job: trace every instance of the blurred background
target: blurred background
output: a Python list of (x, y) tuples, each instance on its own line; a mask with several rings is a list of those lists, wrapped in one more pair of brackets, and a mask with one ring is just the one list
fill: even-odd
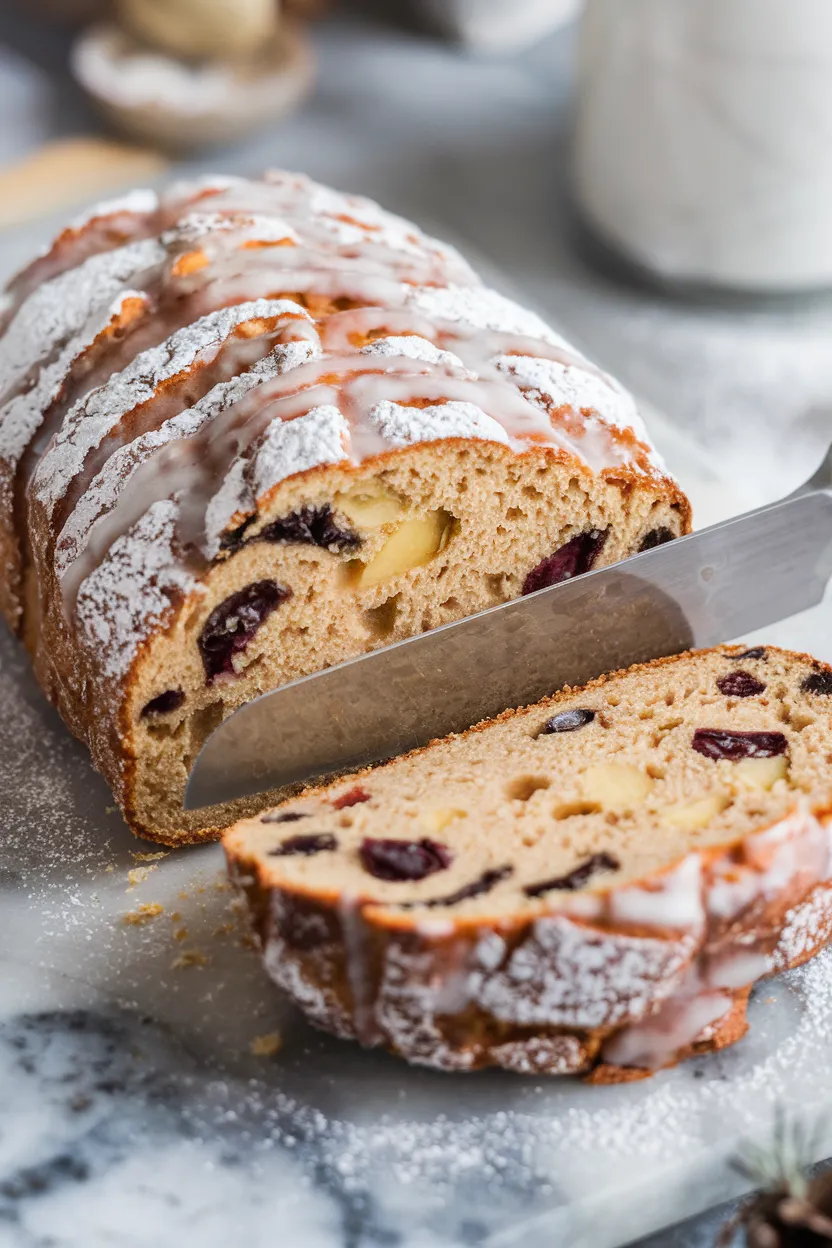
[[(658, 443), (694, 500), (699, 525), (778, 497), (796, 486), (820, 460), (832, 432), (832, 3), (821, 0), (300, 0), (0, 0), (0, 276), (6, 277), (82, 206), (130, 187), (210, 170), (246, 174), (279, 165), (372, 197), (458, 244), (493, 283), (543, 313), (638, 393)], [(650, 1244), (711, 1245), (722, 1211)], [(797, 624), (787, 643), (826, 655), (816, 636), (804, 638)]]

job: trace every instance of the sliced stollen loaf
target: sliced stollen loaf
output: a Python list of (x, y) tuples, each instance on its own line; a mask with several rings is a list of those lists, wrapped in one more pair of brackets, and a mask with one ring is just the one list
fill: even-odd
[(247, 893), (268, 972), (317, 1025), (368, 1045), (384, 1045), (412, 1061), (457, 1071), (492, 1065), (528, 1073), (579, 1073), (598, 1081), (630, 1078), (737, 1040), (745, 1032), (745, 1000), (758, 977), (798, 964), (817, 950), (832, 933), (830, 830), (832, 783), (832, 669), (806, 656), (769, 648), (724, 647), (655, 661), (561, 693), (381, 766), (304, 794), (231, 829), (223, 838), (232, 876)]
[(105, 204), (70, 227), (10, 284), (0, 325), (0, 607), (29, 646), (41, 684), (94, 756), (136, 832), (169, 843), (213, 837), (253, 802), (186, 813), (181, 808), (187, 772), (210, 731), (240, 704), (289, 680), (670, 539), (689, 529), (689, 503), (653, 453), (630, 396), (535, 316), (486, 288), (457, 253), (364, 199), (339, 194), (295, 175), (275, 173), (260, 181), (221, 178)]

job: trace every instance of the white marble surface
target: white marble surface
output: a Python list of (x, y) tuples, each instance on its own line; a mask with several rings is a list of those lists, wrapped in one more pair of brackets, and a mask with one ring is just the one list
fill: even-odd
[[(733, 1051), (625, 1088), (599, 1089), (492, 1074), (454, 1078), (416, 1070), (316, 1034), (272, 992), (243, 936), (215, 846), (139, 863), (132, 855), (154, 849), (131, 840), (80, 749), (46, 708), (7, 638), (0, 643), (0, 933), (0, 1247), (85, 1248), (287, 1243), (312, 1248), (513, 1244), (605, 1248), (715, 1202), (736, 1189), (724, 1161), (740, 1134), (764, 1132), (777, 1097), (808, 1108), (828, 1097), (832, 970), (827, 959), (758, 995), (755, 1033)], [(564, 131), (571, 43), (557, 38), (521, 58), (482, 64), (405, 35), (332, 23), (317, 36), (324, 71), (316, 98), (289, 125), (213, 162), (231, 170), (278, 162), (371, 194), (413, 215), (434, 219), (490, 257), (525, 291), (674, 417), (675, 428), (659, 423), (660, 439), (707, 520), (776, 495), (805, 476), (829, 434), (832, 314), (826, 305), (734, 312), (676, 307), (597, 278), (575, 255), (565, 226)], [(0, 15), (15, 45), (10, 74), (0, 64), (0, 109), (20, 108), (28, 144), (39, 135), (83, 128), (88, 117), (59, 75), (63, 47)], [(832, 655), (826, 610), (765, 630), (771, 639)], [(44, 235), (46, 222), (0, 240), (0, 265), (8, 270)], [(284, 1047), (270, 1059), (250, 1052), (253, 1040), (280, 1030)], [(124, 916), (151, 902), (164, 908), (144, 924), (125, 923)], [(21, 135), (2, 131), (0, 155), (21, 150)], [(154, 869), (133, 884), (127, 873), (135, 867)]]

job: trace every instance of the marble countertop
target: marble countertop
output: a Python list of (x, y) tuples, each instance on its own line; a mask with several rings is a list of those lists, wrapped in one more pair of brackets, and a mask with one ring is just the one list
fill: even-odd
[[(759, 1047), (658, 1079), (640, 1123), (657, 1138), (601, 1184), (605, 1200), (593, 1202), (592, 1164), (626, 1154), (636, 1094), (626, 1090), (561, 1090), (497, 1074), (467, 1080), (404, 1070), (394, 1059), (360, 1052), (314, 1032), (269, 990), (252, 952), (216, 846), (153, 859), (154, 847), (132, 841), (84, 754), (43, 704), (14, 645), (0, 640), (0, 789), (6, 801), (0, 827), (0, 1248), (84, 1248), (287, 1243), (312, 1248), (435, 1248), (454, 1245), (612, 1245), (738, 1190), (722, 1161), (725, 1141), (754, 1118), (749, 1106), (720, 1133), (711, 1121), (711, 1146), (684, 1172), (665, 1179), (668, 1124), (683, 1135), (707, 1098), (698, 1089), (718, 1079), (711, 1101), (729, 1107), (734, 1089), (756, 1098), (754, 1071), (807, 1012), (803, 980), (779, 990), (780, 1006), (760, 1029)], [(782, 494), (809, 472), (832, 433), (832, 305), (824, 301), (750, 309), (690, 307), (614, 283), (588, 265), (575, 245), (567, 196), (567, 128), (573, 41), (568, 31), (508, 60), (476, 60), (414, 35), (340, 18), (315, 31), (321, 72), (316, 96), (288, 123), (201, 164), (240, 172), (278, 163), (371, 195), (466, 241), (666, 414), (659, 437), (709, 519)], [(87, 130), (95, 123), (64, 74), (65, 41), (0, 12), (0, 162), (48, 137)], [(9, 270), (49, 232), (47, 221), (0, 237), (0, 269)], [(712, 1215), (649, 1243), (706, 1248), (721, 1215)], [(781, 627), (786, 643), (832, 651), (812, 613)], [(563, 1221), (566, 1198), (578, 1192), (584, 1221)], [(656, 1182), (640, 1189), (648, 1154)], [(576, 1150), (571, 1172), (562, 1147), (565, 1138)], [(811, 1092), (812, 1068), (802, 1069), (804, 1095)]]

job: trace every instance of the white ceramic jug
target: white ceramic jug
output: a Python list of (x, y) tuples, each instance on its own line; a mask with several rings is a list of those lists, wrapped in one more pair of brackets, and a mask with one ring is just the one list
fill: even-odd
[(582, 27), (573, 174), (576, 200), (593, 233), (627, 259), (664, 280), (756, 292), (781, 293), (832, 286), (832, 0), (587, 0)]

